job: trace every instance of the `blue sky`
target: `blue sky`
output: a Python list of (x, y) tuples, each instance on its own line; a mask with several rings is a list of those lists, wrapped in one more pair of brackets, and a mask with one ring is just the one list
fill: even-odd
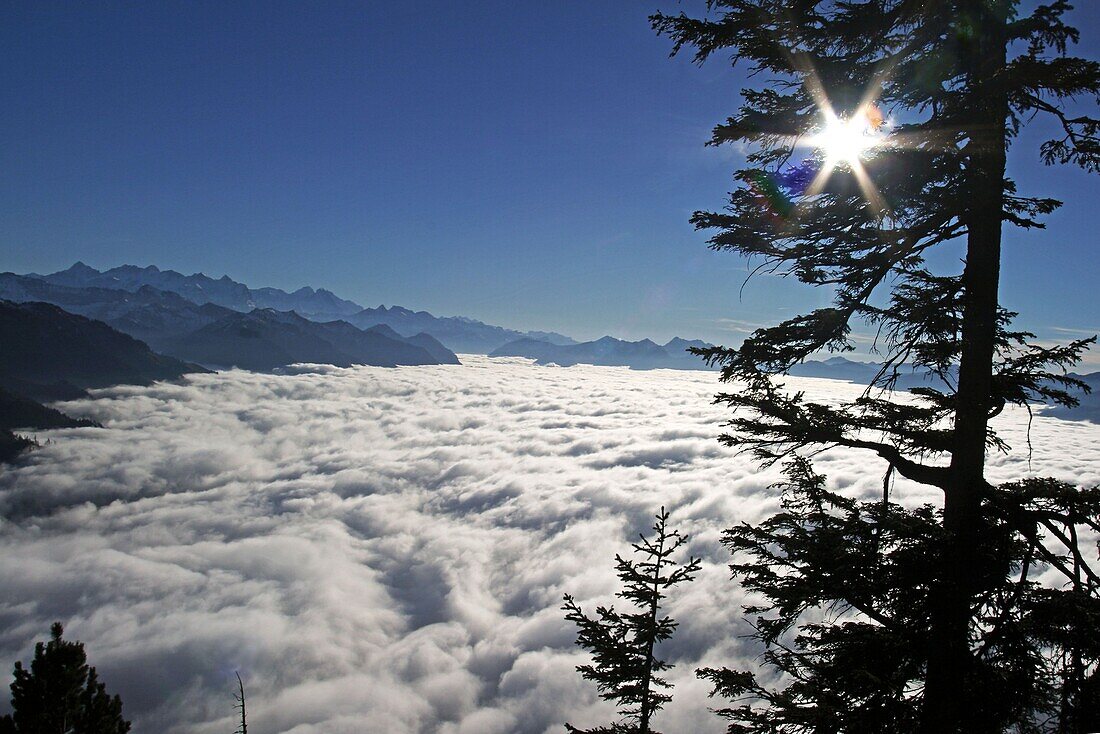
[[(757, 278), (739, 295), (746, 265), (733, 256), (711, 253), (686, 221), (694, 209), (720, 207), (738, 159), (734, 151), (703, 148), (711, 126), (735, 108), (742, 78), (719, 61), (701, 68), (667, 57), (669, 43), (651, 33), (646, 16), (655, 9), (678, 10), (675, 0), (529, 2), (284, 2), (4, 3), (0, 8), (0, 270), (53, 272), (79, 259), (100, 268), (129, 263), (233, 277), (254, 286), (322, 286), (367, 305), (396, 304), (517, 327), (558, 330), (585, 339), (609, 333), (626, 338), (686, 336), (736, 344), (747, 329), (819, 304), (826, 295), (778, 278)], [(1046, 169), (1037, 162), (1037, 135), (1028, 133), (1012, 152), (1011, 170), (1023, 188), (1066, 200), (1044, 233), (1007, 236), (1002, 300), (1044, 338), (1100, 330), (1096, 209), (1100, 179), (1068, 168)], [(1084, 35), (1078, 54), (1100, 57), (1100, 4), (1082, 0), (1075, 15)]]

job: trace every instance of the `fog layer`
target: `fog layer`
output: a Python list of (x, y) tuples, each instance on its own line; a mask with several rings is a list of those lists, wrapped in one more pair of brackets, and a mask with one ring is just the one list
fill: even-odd
[[(648, 526), (661, 505), (672, 510), (670, 525), (693, 536), (691, 551), (707, 560), (699, 579), (677, 591), (668, 608), (682, 626), (661, 653), (674, 662), (675, 699), (654, 723), (665, 731), (721, 732), (721, 722), (707, 711), (706, 687), (693, 680), (695, 667), (753, 661), (740, 591), (729, 581), (718, 533), (734, 522), (756, 520), (776, 507), (776, 470), (765, 471), (714, 441), (726, 411), (709, 403), (718, 385), (714, 373), (586, 367), (540, 367), (518, 360), (463, 356), (464, 366), (341, 369), (303, 366), (284, 376), (234, 372), (193, 376), (184, 383), (104, 390), (62, 408), (106, 427), (40, 432), (50, 442), (20, 467), (0, 471), (0, 666), (25, 659), (55, 619), (65, 622), (68, 636), (84, 641), (109, 690), (120, 693), (137, 732), (221, 734), (233, 730), (233, 672), (240, 671), (248, 691), (250, 723), (256, 732), (502, 733), (561, 731), (561, 724), (603, 724), (611, 710), (572, 669), (585, 659), (559, 609), (563, 592), (570, 592), (587, 608), (614, 600), (613, 556)], [(998, 419), (1014, 453), (990, 459), (993, 480), (1048, 474), (1081, 484), (1100, 483), (1100, 426), (1037, 417), (1030, 428), (1030, 465), (1027, 414), (1016, 410)], [(853, 494), (878, 495), (885, 464), (868, 454), (833, 450), (817, 461), (832, 483)], [(854, 396), (860, 388), (845, 383), (793, 377), (790, 382), (823, 399)], [(899, 483), (896, 493), (907, 502), (937, 501), (936, 493)]]

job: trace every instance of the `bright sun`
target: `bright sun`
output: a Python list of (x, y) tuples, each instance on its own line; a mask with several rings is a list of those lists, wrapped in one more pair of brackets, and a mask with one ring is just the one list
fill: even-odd
[(827, 167), (831, 168), (843, 163), (852, 168), (857, 166), (862, 156), (881, 142), (881, 137), (879, 129), (882, 125), (881, 118), (873, 108), (871, 113), (862, 110), (849, 118), (841, 118), (832, 113), (828, 113), (824, 129), (813, 137), (810, 143), (824, 153)]

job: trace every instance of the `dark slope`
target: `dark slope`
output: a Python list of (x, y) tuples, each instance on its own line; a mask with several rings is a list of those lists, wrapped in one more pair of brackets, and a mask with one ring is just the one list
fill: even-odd
[(397, 334), (386, 334), (371, 330), (362, 330), (345, 321), (334, 321), (320, 324), (322, 331), (332, 342), (351, 355), (355, 364), (375, 364), (385, 361), (398, 365), (455, 364), (459, 361), (453, 353), (439, 345), (445, 352), (437, 357), (428, 350)]
[(429, 334), (423, 332), (409, 337), (403, 337), (387, 325), (380, 324), (365, 330), (369, 333), (377, 333), (396, 340), (400, 340), (424, 349), (441, 364), (461, 364), (454, 353)]
[(0, 429), (42, 429), (80, 427), (96, 427), (100, 424), (86, 419), (75, 419), (57, 410), (43, 405), (31, 399), (0, 388)]
[(440, 342), (429, 334), (423, 332), (412, 336), (404, 338), (406, 342), (419, 347), (426, 351), (439, 361), (440, 364), (451, 364), (455, 365), (460, 364), (457, 355), (446, 347)]
[(56, 306), (39, 302), (17, 303), (0, 299), (0, 462), (11, 462), (22, 452), (36, 445), (33, 440), (13, 433), (11, 429), (41, 429), (97, 426), (93, 421), (72, 418), (54, 409), (39, 404), (36, 400), (71, 399), (82, 396), (84, 387), (103, 387), (120, 383), (144, 384), (161, 379), (174, 379), (187, 372), (204, 371), (199, 367), (154, 353), (143, 343), (101, 322), (67, 312)]
[(54, 382), (39, 383), (14, 377), (0, 373), (0, 388), (4, 389), (11, 393), (27, 397), (36, 401), (45, 402), (73, 400), (88, 396), (87, 391), (69, 382), (63, 380)]
[(18, 304), (8, 301), (0, 302), (0, 374), (15, 380), (42, 385), (64, 382), (83, 388), (100, 387), (123, 383), (144, 384), (163, 379), (175, 379), (188, 372), (205, 371), (200, 367), (154, 353), (147, 345), (100, 322), (67, 312), (54, 305), (36, 302)]

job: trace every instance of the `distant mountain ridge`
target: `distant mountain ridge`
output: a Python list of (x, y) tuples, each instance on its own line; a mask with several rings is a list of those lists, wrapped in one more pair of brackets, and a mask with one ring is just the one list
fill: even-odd
[[(789, 370), (788, 374), (801, 377), (815, 377), (848, 381), (865, 386), (870, 384), (878, 375), (882, 365), (878, 363), (849, 360), (839, 355), (820, 361), (810, 360), (796, 364)], [(947, 387), (941, 380), (914, 369), (912, 365), (903, 364), (898, 366), (898, 373), (894, 387), (898, 390), (906, 390), (918, 387), (930, 387), (943, 390)]]
[(539, 364), (556, 364), (560, 366), (572, 366), (578, 364), (589, 364), (603, 366), (626, 366), (635, 369), (709, 369), (701, 358), (686, 351), (690, 347), (705, 348), (711, 345), (701, 341), (690, 341), (675, 337), (663, 346), (648, 339), (637, 341), (625, 341), (606, 336), (597, 340), (569, 345), (557, 345), (546, 341), (526, 338), (511, 342), (493, 351), (491, 357), (523, 357), (535, 360)]
[(452, 351), (461, 352), (487, 353), (508, 342), (523, 338), (535, 338), (561, 344), (576, 343), (568, 337), (552, 332), (522, 332), (488, 324), (466, 317), (437, 317), (425, 311), (414, 311), (400, 306), (365, 308), (355, 302), (339, 298), (329, 290), (304, 287), (291, 293), (275, 288), (251, 288), (226, 276), (214, 279), (201, 273), (186, 276), (174, 270), (161, 270), (155, 266), (140, 267), (126, 264), (100, 272), (80, 261), (65, 270), (45, 275), (31, 273), (25, 276), (51, 285), (72, 288), (94, 288), (138, 293), (146, 287), (177, 295), (196, 305), (210, 304), (240, 312), (248, 312), (258, 308), (294, 312), (310, 320), (322, 322), (344, 320), (362, 329), (385, 324), (405, 338), (422, 333), (430, 335)]
[(75, 287), (92, 287), (135, 292), (146, 286), (177, 294), (198, 305), (210, 303), (238, 311), (250, 311), (256, 308), (268, 308), (284, 311), (293, 310), (306, 317), (317, 317), (325, 320), (350, 315), (362, 310), (362, 305), (336, 297), (331, 291), (304, 287), (290, 293), (274, 288), (253, 289), (226, 276), (214, 279), (201, 273), (185, 275), (173, 270), (161, 270), (155, 266), (140, 267), (131, 265), (123, 265), (104, 271), (99, 271), (79, 261), (68, 269), (47, 275), (27, 274), (31, 277), (56, 285)]

